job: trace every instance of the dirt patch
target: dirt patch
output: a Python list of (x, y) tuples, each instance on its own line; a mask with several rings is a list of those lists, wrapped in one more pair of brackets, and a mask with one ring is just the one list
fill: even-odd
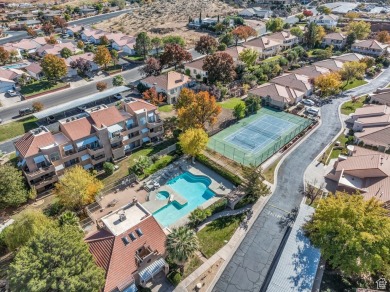
[(216, 275), (220, 269), (224, 261), (222, 258), (220, 258), (207, 270), (203, 273), (194, 281), (188, 286), (186, 287), (188, 292), (189, 291), (198, 291), (197, 284), (202, 285), (200, 291), (206, 291), (209, 287)]
[(219, 0), (206, 1), (202, 0), (185, 1), (181, 0), (175, 1), (160, 0), (140, 6), (134, 6), (133, 14), (125, 14), (94, 25), (98, 28), (109, 31), (119, 31), (134, 36), (140, 32), (145, 31), (152, 37), (163, 37), (169, 35), (181, 35), (186, 41), (187, 48), (193, 47), (195, 42), (203, 35), (208, 33), (192, 30), (187, 27), (189, 18), (197, 18), (202, 10), (202, 18), (206, 17), (223, 16), (232, 14), (239, 10)]

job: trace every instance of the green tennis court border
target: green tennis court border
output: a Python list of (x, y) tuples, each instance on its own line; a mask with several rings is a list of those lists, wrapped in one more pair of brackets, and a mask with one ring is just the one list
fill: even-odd
[[(239, 163), (247, 166), (253, 164), (257, 166), (261, 164), (269, 158), (292, 140), (304, 130), (312, 124), (311, 120), (281, 111), (268, 108), (261, 108), (258, 113), (250, 116), (239, 121), (233, 125), (212, 136), (209, 141), (207, 147), (212, 150), (217, 152), (226, 157)], [(297, 125), (282, 135), (280, 139), (269, 144), (255, 152), (250, 153), (239, 148), (234, 144), (224, 140), (226, 137), (238, 131), (250, 123), (265, 115), (270, 115), (280, 119), (288, 121)]]

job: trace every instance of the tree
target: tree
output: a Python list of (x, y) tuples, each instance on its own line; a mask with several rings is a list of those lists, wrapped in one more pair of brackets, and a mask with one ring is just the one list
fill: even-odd
[(10, 288), (14, 291), (98, 291), (103, 290), (104, 284), (104, 270), (96, 266), (86, 243), (83, 240), (83, 232), (72, 226), (65, 226), (61, 228), (49, 228), (35, 236), (28, 244), (20, 249), (13, 262), (10, 266), (9, 275)]
[(213, 53), (216, 51), (218, 44), (216, 40), (212, 37), (207, 35), (205, 36), (201, 36), (198, 42), (196, 43), (195, 48), (196, 51), (201, 54), (205, 54), (208, 55)]
[(284, 23), (283, 19), (279, 18), (272, 18), (266, 22), (266, 29), (269, 31), (274, 32), (278, 32), (283, 30), (283, 27)]
[(119, 58), (119, 54), (117, 50), (113, 49), (110, 51), (111, 59), (112, 57), (112, 61), (114, 65), (115, 67)]
[(388, 31), (381, 31), (377, 33), (376, 40), (380, 42), (385, 44), (390, 42), (390, 35)]
[(161, 38), (157, 37), (155, 37), (151, 39), (151, 45), (154, 50), (155, 50), (157, 56), (158, 55), (159, 55), (160, 50), (163, 46), (163, 42)]
[(109, 41), (107, 37), (107, 36), (104, 35), (100, 37), (99, 40), (99, 44), (104, 46), (108, 46), (109, 45)]
[(114, 173), (115, 169), (115, 165), (112, 163), (108, 162), (104, 162), (103, 164), (103, 168), (106, 175), (112, 175)]
[(366, 68), (370, 68), (375, 65), (375, 59), (371, 57), (365, 57), (363, 58), (359, 61), (366, 64)]
[(304, 33), (300, 27), (293, 27), (290, 29), (290, 33), (295, 36), (299, 38), (302, 38), (304, 34)]
[(338, 193), (335, 195), (331, 195), (321, 201), (311, 219), (304, 227), (312, 243), (321, 250), (321, 256), (331, 265), (333, 269), (338, 269), (347, 276), (362, 276), (377, 273), (381, 274), (385, 273), (388, 277), (390, 266), (389, 248), (390, 240), (390, 219), (388, 216), (388, 212), (376, 198), (366, 200), (359, 194), (352, 194)]
[(59, 201), (59, 203), (65, 207), (73, 210), (77, 210), (86, 205), (93, 202), (95, 200), (95, 196), (100, 192), (103, 187), (103, 183), (81, 167), (77, 165), (66, 171), (59, 181), (55, 186), (54, 192)]
[(197, 226), (203, 221), (210, 216), (211, 216), (211, 209), (202, 209), (198, 207), (193, 211), (190, 214), (188, 218), (192, 227), (196, 227)]
[(246, 42), (249, 37), (256, 37), (257, 35), (257, 33), (252, 27), (248, 26), (242, 25), (240, 26), (239, 26), (232, 31), (232, 33), (235, 39), (235, 43), (237, 47), (237, 45), (239, 40), (242, 39)]
[(346, 29), (348, 33), (349, 34), (353, 32), (356, 34), (356, 38), (360, 40), (366, 39), (371, 32), (371, 24), (364, 21), (352, 21), (347, 25)]
[(61, 57), (65, 58), (65, 59), (70, 57), (71, 55), (72, 57), (72, 52), (69, 48), (65, 47), (60, 51), (60, 53)]
[(108, 87), (106, 82), (102, 81), (98, 82), (97, 81), (96, 86), (97, 90), (101, 92), (107, 89), (107, 87)]
[(143, 174), (146, 169), (153, 164), (150, 158), (146, 156), (141, 156), (137, 159), (134, 159), (134, 163), (133, 168), (134, 172), (138, 174)]
[(208, 72), (208, 82), (213, 83), (219, 81), (223, 83), (228, 83), (234, 80), (236, 76), (234, 61), (232, 57), (228, 53), (222, 52), (218, 52), (211, 55), (205, 57), (202, 68), (203, 70)]
[(48, 79), (56, 81), (63, 77), (67, 74), (67, 67), (64, 59), (56, 56), (52, 54), (48, 54), (46, 55), (45, 55), (41, 63), (42, 70), (45, 75)]
[(201, 154), (206, 147), (208, 140), (208, 136), (206, 132), (202, 129), (200, 128), (188, 128), (184, 133), (180, 134), (179, 139), (179, 144), (183, 152), (184, 153), (192, 157), (192, 158), (194, 162), (196, 155)]
[(249, 114), (252, 114), (257, 113), (257, 112), (260, 108), (261, 101), (259, 97), (251, 94), (250, 93), (244, 101), (246, 106), (246, 108)]
[(155, 87), (153, 87), (143, 92), (143, 99), (144, 99), (152, 104), (157, 106), (163, 102), (164, 102), (165, 98), (163, 94), (162, 93), (158, 93)]
[(238, 59), (244, 63), (248, 67), (254, 66), (259, 56), (259, 53), (255, 50), (251, 48), (246, 48), (241, 52), (240, 51), (239, 55)]
[(308, 17), (309, 17), (313, 16), (313, 12), (309, 10), (303, 10), (302, 14), (307, 18)]
[(318, 12), (326, 15), (329, 15), (332, 11), (329, 7), (325, 6), (319, 6), (317, 9)]
[(302, 189), (301, 192), (303, 195), (309, 199), (309, 201), (308, 205), (312, 205), (316, 199), (320, 197), (324, 192), (324, 183), (323, 183), (319, 186), (317, 186), (317, 180), (315, 179), (312, 183), (306, 182), (305, 188)]
[(238, 120), (239, 120), (245, 117), (246, 111), (246, 106), (244, 102), (240, 102), (234, 107), (233, 112), (233, 116)]
[(350, 21), (356, 18), (360, 17), (360, 13), (352, 11), (349, 11), (343, 16), (349, 19)]
[(169, 44), (176, 44), (184, 48), (186, 44), (184, 39), (180, 36), (175, 36), (169, 35), (164, 37), (163, 37), (162, 41), (165, 46)]
[(168, 254), (170, 259), (172, 259), (175, 263), (181, 267), (181, 271), (183, 272), (185, 262), (193, 256), (195, 252), (199, 249), (198, 239), (195, 232), (187, 227), (182, 226), (174, 229), (172, 231), (167, 237), (166, 244), (166, 250)]
[(232, 33), (229, 32), (225, 34), (220, 37), (219, 42), (221, 44), (223, 43), (224, 44), (228, 47), (229, 46), (233, 44), (234, 44), (234, 37)]
[(82, 74), (84, 74), (89, 71), (90, 71), (92, 67), (91, 63), (87, 60), (82, 58), (79, 58), (75, 60), (70, 62), (70, 64), (71, 68), (76, 69)]
[(71, 20), (71, 16), (69, 14), (65, 13), (64, 16), (65, 21), (68, 22)]
[(34, 102), (32, 105), (32, 107), (35, 113), (36, 112), (42, 111), (44, 107), (43, 103), (36, 101), (38, 102)]
[(355, 42), (357, 39), (356, 33), (354, 32), (352, 32), (348, 34), (346, 40), (346, 46), (347, 48), (351, 48), (351, 47)]
[(30, 27), (28, 27), (27, 30), (26, 29), (28, 35), (34, 38), (37, 36), (37, 32), (33, 29)]
[(57, 38), (53, 35), (48, 36), (50, 37), (45, 38), (46, 43), (49, 44), (54, 45), (58, 43)]
[(244, 179), (242, 185), (244, 191), (247, 197), (253, 202), (257, 201), (261, 196), (265, 196), (269, 194), (270, 192), (270, 188), (264, 183), (264, 179), (261, 172), (260, 168), (259, 171), (255, 165), (251, 165), (247, 167), (243, 167), (243, 177)]
[(49, 35), (53, 33), (54, 31), (54, 27), (50, 22), (46, 22), (41, 26), (41, 30), (47, 35)]
[(76, 214), (77, 213), (67, 210), (66, 210), (59, 216), (58, 220), (59, 226), (63, 227), (64, 226), (68, 225), (69, 226), (73, 226), (78, 227), (79, 225), (79, 219)]
[(118, 75), (114, 77), (112, 81), (113, 86), (119, 86), (123, 85), (125, 81), (122, 75)]
[(39, 233), (46, 229), (54, 226), (53, 222), (47, 217), (39, 210), (27, 209), (15, 216), (14, 223), (6, 228), (4, 231), (4, 241), (7, 246), (9, 250), (14, 251), (21, 247), (26, 245)]
[(68, 26), (67, 21), (63, 18), (56, 16), (58, 17), (54, 17), (53, 22), (53, 23), (56, 27), (61, 28), (62, 31)]
[(112, 61), (111, 55), (108, 49), (104, 46), (98, 46), (96, 50), (95, 57), (94, 55), (93, 61), (99, 65), (102, 66), (104, 66), (106, 70), (108, 64)]
[(302, 22), (302, 21), (305, 16), (302, 14), (298, 14), (294, 17), (298, 18), (298, 21), (301, 22)]
[(11, 62), (14, 62), (14, 60), (17, 60), (19, 55), (18, 51), (16, 50), (12, 50), (8, 53), (10, 53), (10, 57), (9, 57)]
[(321, 42), (326, 33), (323, 27), (316, 24), (317, 23), (311, 22), (310, 22), (307, 28), (305, 36), (305, 39), (308, 46), (310, 48), (314, 47), (317, 44), (315, 43)]
[(161, 65), (159, 60), (155, 58), (151, 57), (145, 61), (145, 65), (138, 70), (143, 74), (147, 76), (156, 76), (160, 75), (161, 71)]
[(145, 59), (152, 47), (151, 41), (149, 36), (148, 36), (146, 32), (142, 32), (137, 35), (136, 40), (134, 47), (134, 49), (138, 55), (145, 57), (143, 58)]
[(321, 93), (321, 96), (326, 97), (337, 93), (340, 91), (340, 87), (342, 84), (341, 77), (339, 73), (335, 72), (331, 72), (329, 73), (323, 74), (318, 76), (314, 79), (314, 83), (315, 87), (319, 89)]
[(205, 128), (207, 123), (211, 125), (215, 125), (218, 115), (222, 112), (221, 106), (217, 104), (214, 96), (211, 96), (209, 92), (205, 91), (201, 91), (197, 93), (184, 87), (180, 93), (176, 106), (177, 113), (180, 125), (182, 129), (197, 128)]
[(8, 61), (10, 57), (10, 53), (6, 50), (5, 51), (4, 47), (0, 47), (0, 62), (4, 64)]
[(345, 62), (343, 65), (342, 70), (340, 70), (340, 73), (341, 77), (345, 82), (344, 88), (348, 85), (350, 80), (357, 79), (362, 79), (364, 76), (367, 65), (363, 62), (356, 61), (352, 61), (350, 62)]
[(175, 69), (184, 62), (187, 62), (192, 61), (192, 55), (187, 51), (177, 44), (167, 44), (166, 46), (165, 44), (164, 52), (161, 56), (160, 61), (163, 67), (164, 66), (175, 66)]
[(77, 48), (81, 50), (83, 50), (85, 46), (84, 42), (81, 40), (80, 39), (77, 43)]

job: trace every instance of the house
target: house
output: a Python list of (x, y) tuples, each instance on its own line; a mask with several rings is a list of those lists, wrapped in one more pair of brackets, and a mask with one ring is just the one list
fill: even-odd
[(342, 55), (336, 56), (334, 56), (331, 58), (337, 60), (341, 62), (345, 62), (360, 61), (365, 58), (369, 58), (360, 54), (354, 53), (347, 53)]
[(305, 93), (302, 91), (285, 86), (273, 83), (265, 83), (256, 88), (249, 91), (248, 93), (256, 96), (261, 97), (263, 104), (269, 106), (281, 109), (285, 109), (292, 105), (293, 105), (302, 100)]
[(123, 36), (116, 37), (111, 39), (111, 44), (112, 48), (118, 51), (122, 51), (125, 45), (130, 44), (131, 44), (134, 46), (136, 38), (135, 38), (131, 36), (121, 35)]
[(370, 39), (368, 40), (356, 41), (351, 47), (351, 51), (357, 53), (359, 53), (365, 55), (376, 57), (382, 56), (386, 51), (389, 45), (381, 43), (374, 39)]
[(19, 60), (23, 59), (23, 55), (22, 57), (20, 49), (13, 44), (11, 43), (7, 43), (3, 45), (3, 48), (10, 53), (12, 52), (16, 52), (14, 57), (13, 58), (17, 60)]
[(50, 20), (50, 21), (54, 19), (56, 17), (61, 17), (62, 15), (62, 11), (60, 10), (45, 10), (47, 11), (43, 11), (43, 18), (46, 20)]
[(14, 20), (18, 18), (19, 16), (23, 15), (23, 12), (19, 10), (14, 10), (16, 11), (9, 11), (5, 14), (8, 16), (6, 16), (8, 20)]
[(339, 17), (333, 14), (328, 14), (330, 15), (320, 15), (312, 16), (309, 20), (309, 22), (313, 22), (317, 24), (318, 25), (323, 26), (327, 28), (332, 28), (337, 26)]
[(334, 32), (336, 33), (330, 33), (326, 35), (325, 36), (322, 41), (322, 46), (326, 47), (327, 46), (332, 46), (337, 49), (342, 49), (346, 44), (346, 36), (339, 32)]
[(205, 18), (201, 19), (197, 18), (194, 18), (188, 25), (189, 27), (194, 28), (200, 28), (202, 25), (207, 26), (214, 26), (216, 23), (217, 25), (218, 19), (216, 18)]
[(336, 59), (328, 59), (324, 60), (312, 63), (312, 65), (325, 68), (332, 72), (336, 72), (341, 70), (343, 67), (343, 62), (340, 61)]
[(313, 88), (309, 80), (310, 80), (308, 76), (292, 73), (287, 73), (280, 76), (274, 78), (269, 81), (271, 83), (278, 84), (282, 86), (288, 87), (303, 92), (305, 96), (310, 96), (312, 93)]
[(68, 70), (67, 77), (73, 77), (78, 75), (77, 68), (73, 68), (71, 67), (71, 63), (79, 59), (82, 59), (88, 62), (90, 66), (91, 67), (90, 72), (99, 70), (100, 68), (100, 66), (94, 62), (94, 56), (96, 55), (90, 52), (88, 52), (82, 54), (74, 55), (66, 59), (65, 60)]
[(86, 28), (81, 32), (81, 39), (85, 42), (89, 42), (93, 44), (99, 44), (100, 42), (100, 37), (104, 36), (106, 34), (105, 32), (101, 30), (97, 30)]
[(378, 89), (376, 94), (370, 94), (370, 102), (374, 104), (380, 104), (390, 106), (390, 87), (389, 89), (385, 88), (387, 89)]
[(19, 49), (21, 53), (30, 54), (31, 54), (35, 53), (37, 49), (41, 47), (41, 44), (38, 43), (33, 40), (35, 39), (28, 39), (30, 40), (24, 39), (14, 44), (13, 45), (13, 46)]
[(367, 200), (374, 198), (384, 203), (384, 207), (388, 209), (390, 208), (390, 159), (389, 155), (360, 147), (350, 145), (348, 156), (342, 156), (334, 163), (332, 171), (327, 174), (326, 178), (336, 182), (338, 190), (350, 193), (354, 193), (358, 192)]
[(245, 51), (245, 47), (241, 46), (233, 46), (228, 48), (224, 51), (222, 52), (229, 54), (232, 58), (235, 63), (237, 63), (239, 60), (239, 55), (244, 49)]
[(247, 8), (239, 12), (238, 15), (242, 17), (252, 17), (265, 18), (269, 18), (273, 15), (273, 11), (271, 10), (263, 9), (260, 7), (254, 7), (252, 8)]
[(203, 68), (204, 58), (200, 59), (187, 63), (184, 64), (184, 68), (186, 72), (189, 72), (189, 75), (193, 78), (199, 80), (203, 80), (203, 79), (208, 77), (207, 72), (208, 71), (203, 70), (202, 66)]
[(32, 14), (28, 13), (20, 15), (19, 14), (18, 19), (19, 21), (34, 20), (36, 16)]
[(332, 72), (328, 69), (320, 66), (312, 65), (308, 65), (310, 66), (305, 66), (301, 68), (291, 71), (291, 73), (299, 74), (300, 75), (304, 75), (312, 79), (313, 79), (319, 76), (320, 75), (326, 74)]
[(299, 38), (291, 34), (290, 31), (282, 31), (280, 32), (276, 32), (267, 36), (267, 38), (277, 42), (280, 44), (282, 49), (288, 49), (295, 45), (299, 43)]
[(248, 41), (243, 44), (244, 47), (251, 48), (255, 49), (259, 54), (260, 59), (261, 58), (265, 58), (273, 56), (277, 54), (278, 54), (281, 49), (280, 43), (266, 37), (261, 36), (261, 37)]
[(7, 79), (7, 78), (0, 77), (0, 92), (6, 92), (7, 90), (11, 90), (15, 89), (15, 81)]
[(101, 267), (105, 272), (105, 285), (102, 291), (106, 292), (117, 291), (137, 291), (137, 285), (145, 287), (148, 282), (155, 276), (160, 273), (168, 274), (169, 267), (165, 260), (166, 251), (165, 248), (166, 234), (156, 220), (141, 204), (134, 202), (107, 215), (101, 218), (98, 223), (101, 228), (96, 232), (86, 237), (85, 240), (89, 247), (89, 251), (93, 256), (97, 265)]
[(67, 168), (75, 165), (79, 165), (86, 169), (102, 168), (103, 162), (119, 159), (145, 143), (160, 141), (164, 131), (163, 123), (159, 117), (157, 107), (145, 101), (137, 99), (126, 99), (121, 102), (123, 110), (119, 110), (114, 106), (108, 107), (104, 105), (93, 107), (75, 116), (60, 120), (58, 131), (52, 133), (44, 126), (30, 131), (17, 140), (14, 144), (19, 161), (19, 165), (30, 187), (35, 189), (39, 192), (52, 188)]
[(257, 34), (257, 36), (261, 36), (267, 33), (265, 22), (259, 20), (247, 19), (246, 18), (245, 23), (248, 27), (249, 26), (255, 30)]
[(167, 97), (167, 104), (175, 104), (180, 93), (183, 88), (191, 86), (193, 84), (193, 80), (189, 77), (183, 74), (173, 71), (169, 71), (168, 73), (157, 76), (150, 76), (143, 79), (139, 82), (150, 88), (154, 87), (157, 92), (165, 94)]
[(136, 52), (134, 48), (135, 42), (130, 42), (126, 43), (126, 44), (122, 46), (122, 49), (123, 53), (127, 54), (128, 55), (136, 55)]
[(358, 132), (365, 131), (366, 128), (375, 127), (382, 127), (390, 125), (390, 108), (386, 105), (368, 105), (358, 108), (355, 113), (351, 114), (349, 119), (345, 123), (350, 124), (353, 131)]
[(74, 25), (72, 26), (68, 26), (66, 32), (70, 37), (73, 37), (76, 33), (80, 33), (83, 29), (83, 27), (82, 26)]
[(50, 54), (60, 56), (61, 54), (62, 49), (67, 48), (73, 53), (71, 54), (75, 54), (79, 51), (80, 51), (73, 43), (69, 42), (67, 43), (61, 43), (53, 45), (49, 44), (42, 46), (36, 50), (37, 55), (41, 57), (43, 57), (48, 54)]
[(27, 73), (28, 74), (33, 77), (33, 78), (37, 80), (41, 79), (44, 75), (42, 69), (42, 68), (39, 63), (33, 62), (24, 68), (24, 69)]
[(22, 75), (26, 75), (26, 73), (19, 69), (10, 68), (4, 69), (5, 68), (0, 68), (0, 76), (1, 78), (11, 80), (15, 82), (18, 82), (19, 78), (21, 78)]
[(23, 20), (25, 21), (20, 21), (16, 24), (18, 29), (24, 29), (26, 27), (34, 28), (38, 28), (38, 27), (41, 23), (41, 21), (39, 20)]

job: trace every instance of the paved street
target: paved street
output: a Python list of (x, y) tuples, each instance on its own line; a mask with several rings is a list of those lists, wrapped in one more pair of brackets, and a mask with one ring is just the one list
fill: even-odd
[[(219, 279), (213, 290), (218, 292), (227, 291), (231, 292), (242, 291), (260, 291), (274, 258), (277, 253), (286, 231), (287, 226), (279, 216), (286, 216), (293, 208), (298, 207), (302, 199), (302, 195), (297, 191), (303, 186), (303, 175), (310, 162), (316, 157), (341, 129), (341, 124), (338, 115), (338, 106), (349, 97), (335, 101), (322, 107), (322, 123), (320, 127), (290, 154), (282, 163), (279, 169), (276, 188), (272, 196), (252, 227), (248, 232)], [(351, 95), (359, 95), (369, 93), (380, 87), (385, 87), (390, 81), (390, 69), (388, 69), (371, 83), (354, 90), (347, 91)]]

